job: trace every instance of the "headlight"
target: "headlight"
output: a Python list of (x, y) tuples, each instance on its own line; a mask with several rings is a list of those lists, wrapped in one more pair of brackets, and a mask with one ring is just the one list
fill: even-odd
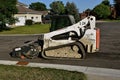
[(15, 48), (15, 51), (20, 51), (22, 49), (20, 48)]

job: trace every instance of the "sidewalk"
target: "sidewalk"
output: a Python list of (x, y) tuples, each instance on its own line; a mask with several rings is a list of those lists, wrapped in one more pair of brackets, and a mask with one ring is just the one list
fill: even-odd
[(116, 77), (106, 76), (95, 75), (87, 74), (87, 76), (88, 80), (120, 80), (120, 77)]
[[(73, 71), (82, 72), (86, 74), (88, 79), (89, 80), (120, 80), (120, 70), (116, 69), (112, 69), (102, 68), (91, 67), (83, 66), (77, 66), (67, 65), (55, 64), (41, 63), (28, 63), (23, 66), (33, 67), (48, 68), (63, 69), (64, 70)], [(4, 60), (0, 60), (0, 64), (9, 65), (16, 65), (21, 62), (17, 61), (12, 61)]]
[(100, 23), (107, 22), (109, 21), (100, 20), (96, 20), (96, 23)]

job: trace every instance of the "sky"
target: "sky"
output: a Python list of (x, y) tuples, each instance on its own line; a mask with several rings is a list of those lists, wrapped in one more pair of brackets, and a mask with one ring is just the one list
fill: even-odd
[[(93, 9), (96, 5), (100, 4), (103, 0), (60, 0), (59, 1), (63, 1), (64, 4), (67, 4), (65, 3), (69, 1), (70, 2), (74, 2), (76, 5), (80, 13), (81, 12), (82, 12), (89, 8), (89, 9)], [(28, 5), (35, 2), (40, 2), (44, 3), (47, 7), (49, 9), (50, 9), (49, 5), (54, 1), (58, 1), (58, 0), (20, 0), (18, 1), (24, 3)], [(112, 3), (113, 5), (113, 0), (109, 0), (111, 5)]]

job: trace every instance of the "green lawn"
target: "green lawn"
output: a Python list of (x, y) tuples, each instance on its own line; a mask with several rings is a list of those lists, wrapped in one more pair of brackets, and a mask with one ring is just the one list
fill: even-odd
[(14, 28), (7, 30), (3, 30), (5, 31), (0, 32), (0, 34), (37, 34), (49, 32), (50, 24), (33, 24), (35, 25), (27, 26), (23, 26)]
[(85, 75), (85, 74), (77, 72), (73, 72), (62, 70), (53, 69), (41, 68), (24, 67), (22, 66), (10, 66), (0, 65), (0, 80), (87, 80), (86, 76)]

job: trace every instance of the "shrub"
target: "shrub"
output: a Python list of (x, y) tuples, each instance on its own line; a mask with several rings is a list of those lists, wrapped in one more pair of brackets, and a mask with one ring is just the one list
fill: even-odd
[(41, 24), (41, 22), (36, 22), (33, 24)]
[(96, 19), (107, 19), (110, 15), (111, 14), (110, 7), (103, 4), (100, 4), (98, 5), (94, 8), (92, 12), (95, 14), (92, 14), (98, 18)]
[(27, 20), (26, 20), (25, 24), (28, 25), (32, 25), (33, 23), (33, 21), (29, 19)]

